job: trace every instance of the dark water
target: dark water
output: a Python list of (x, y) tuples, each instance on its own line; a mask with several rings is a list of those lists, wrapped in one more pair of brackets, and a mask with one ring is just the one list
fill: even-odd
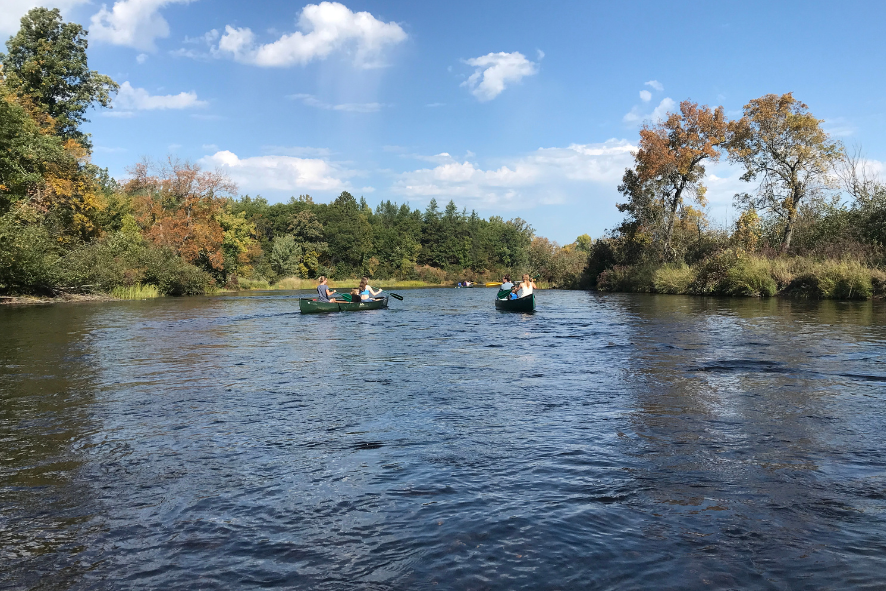
[(500, 313), (492, 309), (493, 290), (411, 290), (388, 311), (301, 316), (293, 293), (0, 309), (0, 587), (16, 589), (243, 589), (273, 587), (311, 589), (884, 589), (886, 583), (886, 306), (880, 303), (798, 302), (540, 292), (536, 315)]

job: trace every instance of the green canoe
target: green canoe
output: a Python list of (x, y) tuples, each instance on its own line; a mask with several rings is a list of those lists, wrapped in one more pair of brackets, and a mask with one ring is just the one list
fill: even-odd
[(534, 293), (524, 297), (514, 300), (509, 300), (495, 299), (495, 305), (496, 309), (505, 311), (528, 312), (533, 312), (535, 309), (535, 297)]
[(301, 313), (318, 313), (348, 311), (358, 311), (388, 308), (388, 297), (383, 297), (367, 302), (358, 302), (354, 303), (346, 302), (323, 302), (319, 301), (314, 298), (303, 298), (299, 299), (299, 305)]

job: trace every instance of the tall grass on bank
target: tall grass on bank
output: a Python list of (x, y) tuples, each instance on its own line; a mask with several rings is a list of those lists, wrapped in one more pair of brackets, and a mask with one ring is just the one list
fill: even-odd
[(114, 298), (120, 299), (133, 300), (156, 298), (161, 296), (159, 289), (155, 286), (150, 284), (142, 284), (138, 283), (130, 286), (117, 286), (112, 289), (111, 294)]
[(600, 273), (597, 279), (597, 288), (602, 291), (703, 295), (724, 295), (757, 297), (786, 296), (821, 299), (863, 300), (873, 297), (886, 297), (886, 272), (865, 265), (856, 260), (818, 260), (802, 257), (772, 259), (726, 249), (691, 266), (685, 264), (639, 265), (617, 265)]

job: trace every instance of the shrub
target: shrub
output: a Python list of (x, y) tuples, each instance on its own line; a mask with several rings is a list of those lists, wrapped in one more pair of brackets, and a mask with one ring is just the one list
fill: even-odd
[(0, 293), (27, 293), (35, 291), (49, 291), (55, 283), (55, 263), (58, 259), (58, 250), (45, 228), (38, 224), (23, 223), (11, 213), (0, 217)]
[(746, 256), (738, 259), (734, 265), (727, 270), (725, 281), (721, 287), (722, 293), (729, 295), (760, 296), (769, 297), (774, 296), (778, 290), (776, 282), (771, 276), (769, 260), (751, 256)]
[(415, 277), (421, 281), (432, 284), (442, 284), (446, 279), (446, 272), (440, 269), (426, 265), (420, 266), (416, 265), (414, 268)]
[(737, 264), (738, 257), (733, 250), (728, 249), (719, 252), (698, 264), (695, 269), (695, 277), (690, 287), (692, 293), (703, 295), (723, 293), (725, 288), (728, 284), (728, 277), (730, 269)]
[(793, 295), (804, 297), (846, 299), (867, 299), (874, 293), (874, 286), (871, 271), (856, 261), (826, 261), (821, 263), (814, 264), (798, 274), (788, 287), (787, 292)]
[(649, 264), (629, 266), (617, 265), (600, 273), (597, 279), (597, 289), (604, 291), (635, 292), (647, 293), (653, 291), (655, 267)]
[(160, 297), (159, 289), (155, 285), (137, 283), (131, 286), (118, 286), (112, 289), (111, 294), (114, 297), (120, 299), (128, 299), (132, 300), (139, 299), (146, 299)]
[(653, 283), (655, 291), (659, 293), (674, 294), (683, 294), (688, 293), (689, 288), (695, 277), (693, 270), (688, 265), (682, 264), (668, 264), (656, 270), (653, 276)]
[(242, 290), (266, 290), (270, 289), (270, 285), (268, 281), (262, 278), (246, 278), (238, 277), (238, 288)]

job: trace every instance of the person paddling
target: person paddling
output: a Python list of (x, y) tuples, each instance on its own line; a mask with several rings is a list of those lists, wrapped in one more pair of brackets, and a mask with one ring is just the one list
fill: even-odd
[(335, 290), (329, 289), (328, 284), (328, 280), (326, 276), (321, 276), (318, 278), (319, 284), (317, 288), (318, 296), (318, 301), (323, 302), (329, 302), (333, 301)]
[(502, 279), (502, 284), (500, 288), (502, 290), (510, 290), (514, 285), (512, 282), (509, 274), (505, 274)]
[(362, 301), (369, 301), (382, 292), (381, 288), (380, 290), (375, 290), (370, 286), (368, 284), (368, 278), (364, 276), (361, 280), (359, 289), (360, 295)]

